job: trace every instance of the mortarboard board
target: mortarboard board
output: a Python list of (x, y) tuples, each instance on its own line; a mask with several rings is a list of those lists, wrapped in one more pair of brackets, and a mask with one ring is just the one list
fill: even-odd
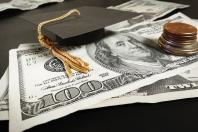
[[(86, 7), (83, 7), (75, 8), (80, 11), (81, 16), (74, 16), (72, 15), (62, 20), (48, 24), (48, 25), (44, 26), (43, 31), (44, 35), (48, 37), (54, 41), (61, 43), (70, 42), (67, 44), (75, 43), (79, 43), (84, 44), (99, 39), (104, 36), (104, 27), (109, 26), (116, 23), (129, 19), (138, 15), (137, 13), (133, 13), (129, 12), (103, 8), (99, 7), (94, 7), (84, 6)], [(36, 25), (37, 25), (41, 22), (55, 18), (64, 14), (67, 10), (65, 11), (58, 11), (28, 16), (22, 16), (22, 18)]]

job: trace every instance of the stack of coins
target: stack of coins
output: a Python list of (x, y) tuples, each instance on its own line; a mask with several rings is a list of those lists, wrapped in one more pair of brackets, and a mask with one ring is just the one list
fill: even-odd
[(163, 32), (161, 36), (158, 41), (161, 48), (165, 51), (172, 54), (176, 55), (180, 55), (184, 56), (191, 55), (198, 52), (197, 34), (197, 30), (194, 26), (184, 23), (177, 22), (173, 23), (168, 23), (164, 25)]

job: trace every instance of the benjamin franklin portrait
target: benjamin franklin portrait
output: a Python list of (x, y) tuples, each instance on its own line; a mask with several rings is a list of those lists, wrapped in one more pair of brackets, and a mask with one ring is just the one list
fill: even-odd
[(87, 48), (88, 54), (96, 61), (100, 64), (107, 68), (116, 72), (123, 73), (141, 74), (144, 75), (153, 74), (161, 72), (164, 68), (171, 60), (168, 55), (163, 54), (160, 52), (143, 44), (130, 35), (120, 33), (115, 35), (107, 37), (93, 45), (89, 45)]

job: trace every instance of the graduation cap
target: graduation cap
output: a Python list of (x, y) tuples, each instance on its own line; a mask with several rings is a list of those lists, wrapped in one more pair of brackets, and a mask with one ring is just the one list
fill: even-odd
[[(129, 19), (138, 15), (138, 13), (134, 13), (130, 12), (116, 10), (112, 9), (108, 9), (100, 7), (95, 7), (86, 6), (82, 7), (76, 8), (80, 13), (80, 15), (71, 15), (61, 20), (56, 22), (50, 23), (43, 27), (43, 34), (53, 40), (61, 44), (76, 44), (76, 43), (80, 44), (84, 44), (88, 43), (93, 42), (104, 37), (104, 27), (109, 26), (116, 23)], [(35, 15), (23, 16), (22, 18), (36, 25), (44, 21), (52, 19), (62, 15), (69, 11), (65, 10), (67, 11), (58, 11), (46, 13), (37, 14)]]
[[(104, 27), (111, 25), (138, 15), (133, 13), (120, 11), (111, 9), (107, 9), (98, 7), (82, 7), (68, 11), (59, 11), (29, 16), (23, 18), (27, 20), (37, 25), (38, 25), (38, 39), (40, 43), (43, 47), (48, 48), (55, 57), (62, 61), (67, 73), (68, 77), (72, 76), (72, 72), (71, 69), (81, 72), (86, 73), (89, 71), (89, 65), (80, 58), (72, 55), (60, 49), (55, 46), (54, 41), (59, 43), (70, 44), (74, 43), (80, 44), (84, 44), (99, 39), (104, 36)], [(42, 25), (45, 27), (41, 29)]]

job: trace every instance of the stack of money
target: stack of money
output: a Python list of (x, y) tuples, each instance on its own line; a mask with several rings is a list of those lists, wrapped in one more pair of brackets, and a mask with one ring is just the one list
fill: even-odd
[(141, 13), (140, 17), (132, 18), (127, 21), (116, 24), (106, 28), (115, 32), (115, 34), (110, 35), (99, 41), (91, 44), (75, 47), (70, 51), (66, 46), (64, 49), (76, 56), (80, 56), (87, 62), (89, 62), (91, 69), (89, 73), (85, 74), (74, 72), (72, 78), (69, 79), (65, 74), (65, 70), (63, 65), (58, 59), (54, 57), (45, 49), (38, 44), (21, 44), (18, 49), (11, 50), (9, 56), (9, 68), (0, 80), (0, 120), (9, 119), (9, 130), (12, 132), (19, 132), (49, 121), (62, 117), (79, 110), (134, 103), (139, 102), (150, 103), (154, 103), (179, 99), (198, 97), (198, 66), (198, 55), (186, 56), (180, 57), (160, 52), (155, 48), (149, 47), (146, 42), (159, 46), (154, 40), (158, 40), (163, 31), (162, 26), (168, 22), (186, 22), (197, 27), (198, 21), (194, 24), (192, 20), (183, 14), (178, 13), (166, 19), (155, 21), (150, 21), (164, 15), (177, 8), (184, 8), (189, 6), (178, 4), (158, 1), (138, 0), (132, 0), (128, 2), (111, 8), (122, 10)]
[(164, 26), (163, 32), (160, 38), (159, 39), (159, 44), (162, 49), (167, 52), (176, 55), (190, 55), (198, 52), (197, 34), (197, 28), (189, 24), (179, 22), (175, 22), (173, 23), (166, 23)]
[[(193, 80), (197, 75), (189, 74), (180, 75), (180, 73), (196, 68), (198, 63), (198, 55), (186, 56), (181, 57), (159, 52), (158, 50), (146, 45), (146, 43), (140, 42), (142, 36), (135, 36), (129, 32), (121, 33), (123, 32), (110, 35), (99, 41), (86, 45), (80, 46), (69, 51), (72, 55), (79, 56), (89, 63), (91, 68), (90, 72), (86, 74), (80, 73), (74, 71), (73, 75), (70, 79), (65, 75), (65, 71), (63, 65), (58, 59), (53, 57), (46, 49), (37, 44), (32, 47), (29, 45), (25, 47), (11, 50), (9, 53), (9, 97), (9, 130), (15, 132), (19, 132), (54, 119), (60, 118), (76, 111), (84, 109), (108, 106), (138, 102), (152, 102), (157, 102), (185, 98), (196, 97), (198, 96), (197, 92), (191, 92), (197, 89), (197, 80)], [(176, 14), (170, 18), (177, 20), (182, 20), (193, 24), (192, 20), (180, 14)], [(145, 26), (141, 26), (141, 31), (145, 31)], [(161, 35), (161, 31), (157, 31), (154, 27), (155, 31)], [(159, 38), (157, 33), (154, 38)], [(163, 80), (163, 81), (155, 82), (159, 80)], [(189, 73), (196, 73), (194, 71)], [(158, 21), (154, 23), (160, 23)], [(164, 78), (169, 78), (168, 80)], [(153, 85), (151, 84), (157, 82)]]

